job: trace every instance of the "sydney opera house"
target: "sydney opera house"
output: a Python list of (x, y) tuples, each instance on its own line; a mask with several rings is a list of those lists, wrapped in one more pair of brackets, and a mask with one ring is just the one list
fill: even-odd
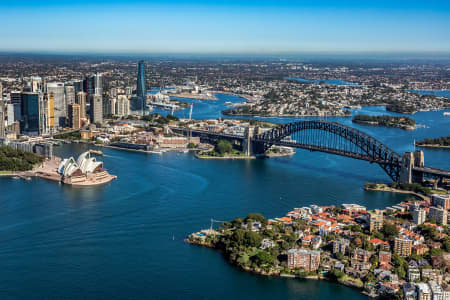
[(93, 185), (106, 183), (112, 180), (117, 178), (117, 177), (108, 173), (103, 167), (103, 162), (97, 161), (95, 157), (91, 157), (90, 151), (82, 153), (76, 160), (72, 157), (62, 160), (59, 164), (57, 170), (61, 177), (61, 181), (66, 184), (77, 185)]

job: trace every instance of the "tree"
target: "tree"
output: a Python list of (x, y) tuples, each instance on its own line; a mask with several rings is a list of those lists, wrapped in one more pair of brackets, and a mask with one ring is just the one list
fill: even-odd
[(418, 227), (421, 233), (425, 238), (426, 239), (431, 239), (435, 241), (437, 241), (439, 238), (439, 233), (437, 229), (433, 227), (424, 225), (422, 224), (423, 225), (419, 225)]
[(245, 234), (246, 232), (244, 230), (240, 229), (234, 231), (231, 239), (237, 244), (240, 245), (244, 243)]
[(266, 251), (262, 250), (259, 250), (255, 256), (253, 256), (254, 261), (259, 265), (269, 264), (273, 264), (274, 260), (271, 254)]
[(264, 229), (263, 232), (263, 234), (265, 237), (272, 238), (275, 236), (275, 232), (273, 230), (269, 229)]
[(232, 223), (233, 227), (240, 227), (238, 226), (242, 225), (243, 221), (242, 218), (237, 218), (239, 217), (235, 218), (236, 219), (232, 220), (231, 225)]
[(432, 248), (430, 251), (430, 256), (438, 256), (443, 255), (441, 254), (445, 251), (442, 249), (436, 248)]
[(259, 222), (263, 224), (267, 224), (267, 221), (265, 217), (258, 213), (249, 213), (245, 219), (246, 223), (249, 220), (251, 220)]
[(194, 143), (190, 142), (190, 144), (189, 142), (187, 147), (190, 149), (192, 149), (196, 147)]
[(384, 234), (378, 231), (375, 231), (373, 234), (374, 237), (382, 240), (384, 239)]
[(395, 238), (398, 234), (398, 230), (395, 224), (393, 224), (385, 223), (382, 230), (384, 234), (387, 239), (391, 239)]
[(444, 244), (445, 251), (450, 252), (450, 238), (446, 237), (448, 238), (444, 239), (443, 246)]
[(260, 246), (261, 242), (262, 242), (262, 238), (258, 233), (251, 231), (245, 231), (245, 243), (247, 246), (254, 247)]
[(344, 259), (344, 254), (340, 253), (342, 252), (339, 252), (335, 253), (335, 255), (336, 259), (340, 260), (340, 261)]
[(361, 225), (355, 224), (357, 225), (350, 225), (349, 228), (351, 231), (356, 232), (362, 232), (362, 228)]
[(326, 275), (326, 276), (331, 279), (337, 281), (341, 279), (345, 276), (345, 273), (339, 270), (335, 269), (328, 271)]
[(226, 153), (231, 153), (233, 148), (232, 144), (228, 141), (224, 140), (220, 140), (217, 144), (215, 148), (216, 148), (215, 150), (222, 155), (223, 155)]
[(399, 266), (395, 268), (395, 273), (401, 278), (405, 278), (406, 276), (406, 268), (403, 266)]
[(406, 267), (408, 266), (408, 262), (403, 258), (398, 255), (399, 254), (394, 253), (392, 256), (392, 261), (395, 266), (401, 266)]
[(376, 281), (376, 279), (373, 273), (372, 272), (368, 272), (366, 276), (364, 278), (364, 282), (368, 283), (366, 282), (368, 282), (372, 283)]

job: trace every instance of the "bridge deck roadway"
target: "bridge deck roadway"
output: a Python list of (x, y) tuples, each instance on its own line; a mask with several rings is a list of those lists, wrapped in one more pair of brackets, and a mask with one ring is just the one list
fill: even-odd
[(450, 171), (430, 167), (426, 167), (414, 167), (413, 170), (417, 172), (423, 172), (421, 173), (432, 175), (441, 177), (450, 178)]
[[(304, 144), (300, 144), (294, 142), (282, 141), (283, 140), (273, 143), (274, 145), (292, 147), (313, 151), (323, 152), (338, 155), (349, 157), (356, 159), (368, 161), (372, 163), (385, 164), (390, 164), (391, 162), (383, 160), (375, 160), (371, 157), (363, 153), (348, 152), (337, 149), (320, 146)], [(172, 130), (180, 132), (187, 134), (190, 132), (195, 135), (207, 135), (211, 136), (218, 137), (243, 140), (245, 136), (219, 133), (212, 132), (210, 131), (173, 127)], [(414, 167), (414, 171), (423, 173), (428, 175), (442, 177), (446, 178), (450, 178), (450, 171), (446, 170), (429, 167)], [(251, 142), (257, 142), (264, 143), (267, 141), (255, 139)]]

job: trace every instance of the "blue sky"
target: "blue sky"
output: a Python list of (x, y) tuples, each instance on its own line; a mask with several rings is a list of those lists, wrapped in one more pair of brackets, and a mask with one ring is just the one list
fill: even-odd
[(289, 1), (233, 1), (132, 1), (106, 0), (96, 1), (50, 0), (34, 1), (0, 0), (0, 51), (40, 51), (126, 53), (267, 53), (338, 52), (450, 52), (450, 1), (419, 1), (371, 0), (347, 1), (343, 0)]

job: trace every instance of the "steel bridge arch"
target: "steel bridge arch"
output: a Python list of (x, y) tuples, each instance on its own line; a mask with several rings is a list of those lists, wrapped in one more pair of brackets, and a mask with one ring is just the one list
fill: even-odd
[[(267, 131), (253, 136), (252, 141), (264, 145), (264, 151), (274, 145), (280, 145), (306, 149), (313, 151), (325, 152), (367, 161), (379, 164), (384, 171), (389, 175), (392, 180), (398, 181), (400, 176), (401, 160), (401, 156), (381, 142), (363, 132), (352, 127), (335, 122), (321, 121), (315, 119), (310, 121), (301, 121), (284, 124)], [(355, 145), (361, 152), (352, 152), (327, 145), (314, 145), (306, 143), (290, 142), (283, 141), (283, 139), (295, 133), (307, 130), (317, 130), (331, 133)]]

